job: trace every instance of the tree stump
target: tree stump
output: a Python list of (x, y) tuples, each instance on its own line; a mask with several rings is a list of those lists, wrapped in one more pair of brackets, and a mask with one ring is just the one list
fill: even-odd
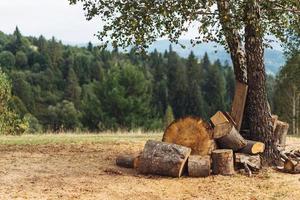
[(283, 147), (284, 148), (286, 144), (286, 137), (288, 132), (289, 126), (289, 124), (288, 123), (277, 120), (277, 124), (275, 130), (275, 136), (277, 139), (277, 143)]
[(234, 170), (234, 166), (233, 151), (230, 149), (217, 149), (212, 152), (212, 170), (213, 174), (228, 175), (232, 175), (236, 172)]
[(253, 155), (261, 153), (263, 153), (265, 149), (265, 145), (264, 143), (250, 140), (246, 140), (246, 146), (239, 150), (238, 151), (238, 152), (248, 154)]
[(189, 176), (194, 177), (206, 177), (210, 175), (211, 167), (211, 160), (210, 156), (206, 156), (191, 155), (188, 159), (188, 172)]
[(182, 175), (183, 169), (187, 160), (187, 159), (191, 152), (190, 148), (174, 144), (171, 144), (157, 141), (149, 140), (145, 145), (144, 150), (140, 157), (139, 162), (138, 171), (143, 174), (152, 174), (168, 176), (175, 177), (179, 177)]
[(232, 126), (232, 128), (230, 132), (226, 135), (216, 140), (219, 148), (228, 149), (232, 149), (233, 151), (237, 151), (241, 149), (247, 145), (247, 143), (245, 139), (241, 136), (234, 126)]
[(197, 155), (202, 155), (202, 156), (211, 154), (212, 150), (215, 148), (214, 141), (212, 138), (212, 133), (213, 131), (210, 125), (199, 118), (193, 117), (186, 117), (175, 121), (170, 124), (166, 129), (164, 133), (162, 141), (165, 142), (176, 144), (188, 147), (192, 149), (192, 153), (190, 154)]
[(139, 159), (139, 155), (119, 155), (116, 159), (116, 165), (117, 165), (121, 167), (130, 168), (137, 168)]

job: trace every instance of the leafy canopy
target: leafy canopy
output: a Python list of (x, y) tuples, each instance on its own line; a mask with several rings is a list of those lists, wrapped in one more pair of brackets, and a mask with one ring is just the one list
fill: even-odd
[[(250, 0), (238, 0), (234, 1), (226, 0), (189, 0), (187, 1), (169, 0), (76, 0), (69, 0), (70, 4), (82, 3), (88, 20), (92, 19), (99, 16), (105, 23), (102, 30), (98, 34), (99, 39), (104, 41), (105, 47), (108, 43), (107, 38), (109, 37), (111, 42), (115, 46), (119, 45), (125, 47), (133, 45), (143, 48), (147, 48), (149, 43), (151, 43), (160, 37), (167, 37), (173, 42), (178, 42), (179, 37), (189, 29), (193, 25), (197, 26), (199, 35), (191, 40), (192, 44), (210, 41), (214, 41), (226, 45), (221, 23), (225, 23), (229, 27), (234, 27), (237, 31), (243, 35), (245, 25), (251, 16), (247, 15), (247, 7), (246, 5), (250, 3), (260, 7), (261, 12), (260, 20), (261, 26), (256, 28), (263, 36), (274, 35), (283, 42), (290, 42), (295, 43), (295, 38), (291, 39), (292, 36), (296, 34), (295, 30), (300, 30), (299, 26), (300, 18), (300, 4), (299, 0), (266, 0), (262, 1)], [(229, 12), (223, 15), (219, 12), (217, 3), (223, 2), (229, 3)]]

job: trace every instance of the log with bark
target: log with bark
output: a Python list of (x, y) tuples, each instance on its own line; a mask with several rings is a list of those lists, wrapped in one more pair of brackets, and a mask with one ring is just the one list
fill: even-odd
[(236, 172), (234, 170), (234, 166), (233, 151), (230, 149), (217, 149), (212, 152), (212, 170), (213, 174), (228, 175), (232, 175)]
[(226, 135), (216, 140), (219, 148), (228, 149), (232, 149), (233, 151), (237, 151), (243, 148), (247, 145), (247, 141), (241, 136), (234, 126), (232, 126), (231, 131)]
[(186, 117), (175, 121), (170, 124), (166, 129), (164, 133), (162, 141), (165, 142), (181, 145), (188, 147), (192, 149), (192, 155), (209, 155), (215, 147), (214, 141), (212, 138), (213, 131), (210, 125), (201, 119), (194, 117)]
[(117, 156), (116, 161), (116, 165), (121, 166), (119, 167), (132, 168), (137, 168), (138, 166), (138, 165), (140, 154), (135, 154), (137, 155), (121, 155)]
[(218, 111), (215, 115), (210, 118), (210, 120), (214, 129), (214, 132), (213, 136), (216, 140), (217, 141), (217, 145), (221, 148), (228, 149), (232, 149), (236, 151), (246, 146), (246, 141), (239, 133), (236, 129), (234, 125), (233, 119), (227, 113)]
[(261, 153), (263, 153), (265, 149), (265, 147), (264, 143), (250, 140), (246, 140), (246, 146), (239, 150), (238, 151), (238, 152), (248, 154), (253, 155)]
[(194, 177), (206, 177), (210, 175), (211, 167), (211, 160), (210, 156), (204, 156), (194, 155), (190, 155), (188, 159), (188, 172), (189, 176)]
[(190, 148), (179, 145), (156, 141), (148, 140), (145, 145), (144, 149), (141, 155), (139, 160), (138, 171), (143, 174), (152, 174), (168, 176), (175, 177), (179, 177), (182, 175), (187, 159), (191, 152)]

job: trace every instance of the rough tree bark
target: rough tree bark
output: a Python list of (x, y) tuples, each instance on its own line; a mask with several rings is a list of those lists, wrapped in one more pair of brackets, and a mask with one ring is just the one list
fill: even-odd
[(219, 14), (220, 20), (222, 27), (222, 31), (224, 32), (225, 38), (229, 48), (231, 57), (233, 64), (235, 76), (237, 80), (241, 82), (246, 84), (247, 82), (247, 69), (245, 57), (245, 51), (242, 44), (242, 40), (241, 37), (232, 20), (233, 18), (230, 11), (229, 4), (229, 0), (218, 0), (217, 3)]
[(245, 20), (246, 25), (245, 30), (245, 46), (243, 49), (242, 39), (234, 25), (233, 18), (231, 15), (229, 4), (229, 0), (218, 0), (217, 3), (222, 29), (231, 54), (236, 79), (241, 82), (249, 85), (249, 90), (246, 103), (246, 110), (243, 121), (246, 122), (246, 126), (249, 127), (252, 134), (248, 139), (254, 140), (258, 140), (266, 144), (266, 148), (264, 154), (264, 159), (268, 164), (273, 163), (279, 160), (279, 153), (275, 145), (275, 138), (272, 130), (271, 113), (268, 107), (265, 85), (266, 84), (264, 60), (263, 59), (263, 52), (264, 54), (262, 36), (256, 31), (260, 24), (260, 10), (258, 4), (259, 0), (248, 0), (245, 10), (246, 15)]
[(263, 43), (263, 37), (259, 31), (260, 29), (260, 9), (258, 4), (259, 0), (249, 0), (246, 6), (245, 27), (245, 46), (247, 66), (248, 84), (248, 93), (246, 109), (246, 119), (249, 125), (252, 140), (257, 140), (265, 143), (264, 160), (267, 164), (272, 164), (280, 159), (279, 152), (275, 144), (276, 140), (273, 130), (272, 123), (271, 112), (268, 106), (266, 91), (266, 80), (265, 67), (263, 58), (264, 54)]

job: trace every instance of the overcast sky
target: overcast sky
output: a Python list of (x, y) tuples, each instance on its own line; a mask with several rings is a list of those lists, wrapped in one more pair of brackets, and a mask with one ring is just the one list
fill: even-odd
[[(17, 25), (20, 29), (22, 34), (28, 36), (36, 36), (43, 35), (47, 38), (54, 36), (58, 39), (64, 42), (77, 43), (85, 43), (89, 41), (98, 42), (97, 38), (94, 35), (101, 26), (101, 20), (86, 21), (81, 5), (70, 6), (67, 0), (0, 0), (0, 31), (7, 33), (12, 33)], [(187, 34), (182, 38), (191, 38), (195, 31), (191, 31), (191, 32)]]

